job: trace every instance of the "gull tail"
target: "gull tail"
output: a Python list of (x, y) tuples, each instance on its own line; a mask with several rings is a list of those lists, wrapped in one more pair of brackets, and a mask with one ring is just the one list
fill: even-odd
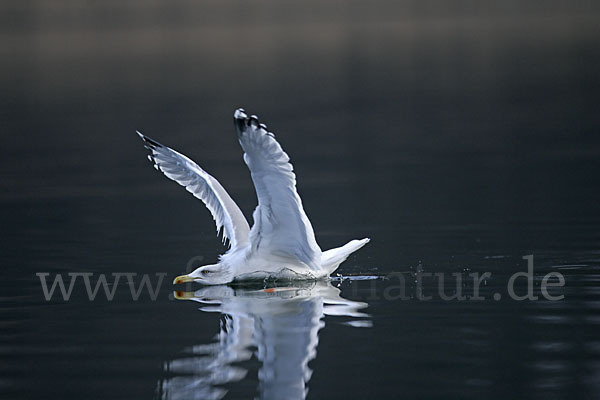
[(322, 268), (327, 270), (329, 275), (330, 274), (335, 271), (341, 263), (345, 261), (349, 255), (361, 248), (371, 240), (369, 238), (365, 238), (360, 240), (353, 240), (341, 247), (328, 250), (322, 253), (321, 264)]

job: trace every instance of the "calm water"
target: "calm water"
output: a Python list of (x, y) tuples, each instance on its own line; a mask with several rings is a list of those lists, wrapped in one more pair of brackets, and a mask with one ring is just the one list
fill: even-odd
[[(64, 1), (3, 2), (0, 6), (1, 97), (0, 220), (1, 257), (0, 392), (5, 398), (291, 399), (296, 398), (591, 399), (600, 397), (600, 209), (599, 196), (600, 10), (588, 2), (374, 2), (309, 2), (302, 6), (285, 2), (117, 2), (81, 3)], [(170, 281), (189, 267), (213, 262), (224, 249), (215, 238), (213, 220), (200, 202), (150, 168), (135, 128), (189, 155), (220, 180), (250, 219), (256, 200), (231, 123), (231, 112), (240, 105), (265, 119), (291, 157), (298, 175), (298, 187), (322, 248), (329, 249), (354, 238), (372, 237), (371, 243), (350, 258), (338, 271), (345, 276), (373, 276), (371, 280), (337, 279), (330, 283), (204, 288), (195, 284), (174, 288)], [(37, 273), (51, 274), (90, 273), (93, 286), (101, 274), (134, 273), (136, 285), (146, 273), (153, 284), (166, 272), (155, 300), (144, 290), (135, 302), (124, 276), (109, 302), (102, 291), (90, 302), (81, 276), (66, 302), (58, 294), (46, 302)], [(528, 270), (523, 255), (534, 255), (534, 292), (538, 297), (544, 275), (560, 271), (566, 284), (549, 292), (564, 300), (515, 301), (509, 298), (506, 287), (512, 273)], [(444, 293), (473, 293), (472, 273), (490, 273), (479, 290), (486, 300), (441, 300), (437, 280), (427, 276), (418, 284), (419, 273), (445, 273)], [(515, 281), (518, 295), (527, 291), (525, 278)]]

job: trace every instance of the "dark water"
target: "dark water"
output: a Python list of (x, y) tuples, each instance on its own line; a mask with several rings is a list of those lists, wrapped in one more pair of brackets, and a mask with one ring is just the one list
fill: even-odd
[[(229, 398), (386, 398), (591, 399), (600, 397), (600, 209), (599, 196), (600, 10), (592, 2), (520, 1), (303, 2), (77, 2), (3, 2), (0, 6), (0, 116), (2, 140), (0, 164), (1, 314), (0, 327), (0, 393), (11, 399), (48, 398)], [(353, 238), (370, 237), (373, 241), (341, 266), (340, 274), (388, 276), (387, 280), (344, 280), (265, 291), (260, 288), (187, 286), (175, 295), (170, 280), (191, 265), (213, 262), (224, 249), (215, 237), (211, 217), (200, 202), (150, 168), (135, 128), (187, 154), (220, 180), (250, 219), (256, 200), (231, 123), (231, 113), (239, 105), (263, 117), (293, 159), (300, 193), (322, 249), (338, 246)], [(93, 285), (101, 274), (136, 273), (135, 283), (147, 273), (156, 287), (157, 274), (167, 273), (154, 302), (146, 290), (134, 301), (124, 276), (110, 302), (102, 291), (90, 302), (80, 275), (68, 302), (56, 295), (46, 302), (37, 273), (51, 274), (90, 273)], [(420, 273), (445, 273), (445, 293), (458, 289), (473, 294), (469, 273), (491, 273), (479, 289), (486, 300), (443, 301), (433, 276), (416, 283)], [(511, 274), (528, 269), (523, 255), (534, 255), (534, 301), (510, 300), (506, 288)], [(540, 295), (544, 275), (560, 271), (566, 284), (549, 292), (565, 299), (550, 302)], [(516, 293), (526, 293), (526, 279), (517, 279)], [(399, 298), (401, 278), (405, 281), (405, 299)]]

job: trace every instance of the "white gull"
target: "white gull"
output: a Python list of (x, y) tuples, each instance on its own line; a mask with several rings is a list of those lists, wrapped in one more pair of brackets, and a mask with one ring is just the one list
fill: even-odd
[(368, 243), (369, 239), (353, 240), (341, 247), (322, 251), (316, 241), (312, 226), (303, 209), (301, 200), (296, 189), (296, 178), (288, 156), (265, 125), (260, 123), (256, 115), (248, 116), (241, 107), (234, 112), (234, 122), (240, 144), (245, 153), (243, 158), (250, 171), (258, 199), (258, 205), (253, 214), (254, 224), (251, 230), (242, 212), (218, 181), (189, 158), (137, 132), (150, 151), (149, 158), (156, 168), (204, 202), (215, 220), (218, 232), (223, 231), (223, 239), (229, 241), (230, 249), (220, 257), (218, 263), (199, 267), (191, 273), (176, 277), (173, 283), (181, 283), (193, 281), (208, 285), (224, 284), (237, 280), (283, 277), (294, 279), (316, 279), (327, 278), (348, 256)]

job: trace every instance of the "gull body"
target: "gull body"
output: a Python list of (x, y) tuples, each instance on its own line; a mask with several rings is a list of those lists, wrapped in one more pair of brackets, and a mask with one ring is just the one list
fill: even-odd
[(242, 108), (234, 111), (234, 123), (240, 144), (244, 152), (244, 160), (250, 171), (258, 199), (258, 205), (253, 214), (254, 224), (251, 230), (240, 209), (217, 180), (187, 157), (138, 132), (150, 153), (148, 157), (155, 167), (204, 202), (214, 218), (218, 232), (222, 232), (224, 241), (229, 240), (230, 249), (219, 258), (218, 263), (199, 267), (191, 273), (175, 278), (174, 283), (194, 281), (205, 284), (223, 284), (238, 280), (265, 278), (272, 275), (293, 279), (319, 279), (328, 277), (352, 253), (368, 243), (369, 239), (353, 240), (341, 247), (322, 252), (316, 241), (311, 223), (307, 217), (296, 189), (296, 178), (288, 156), (265, 125), (260, 123), (257, 116), (248, 116)]

